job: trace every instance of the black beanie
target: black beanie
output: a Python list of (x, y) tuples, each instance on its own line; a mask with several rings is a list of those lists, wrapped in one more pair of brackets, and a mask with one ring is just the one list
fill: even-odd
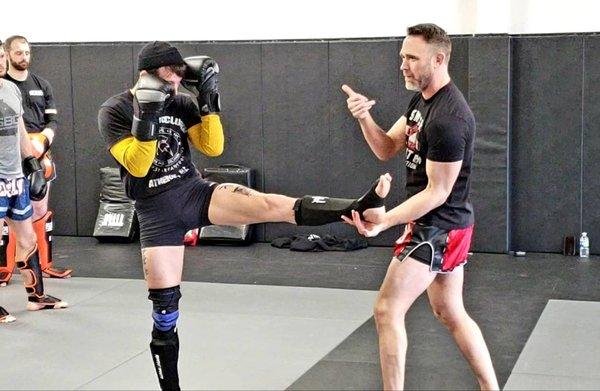
[(178, 49), (172, 46), (168, 42), (160, 41), (154, 41), (145, 45), (140, 51), (138, 55), (138, 71), (158, 68), (162, 66), (175, 65), (180, 65), (185, 64), (183, 59)]

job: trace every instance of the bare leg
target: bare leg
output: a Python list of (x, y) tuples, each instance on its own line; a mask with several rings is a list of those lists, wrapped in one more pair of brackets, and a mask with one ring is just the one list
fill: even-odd
[(462, 265), (450, 274), (439, 274), (427, 290), (431, 306), (436, 317), (443, 324), (448, 328), (462, 353), (472, 368), (482, 390), (498, 390), (499, 387), (489, 352), (479, 327), (467, 313), (464, 307), (462, 293), (464, 274)]
[(380, 290), (375, 306), (375, 318), (379, 340), (380, 357), (384, 390), (402, 390), (404, 385), (405, 363), (407, 344), (407, 339), (405, 325), (405, 315), (418, 296), (423, 293), (435, 278), (435, 274), (429, 271), (429, 266), (410, 258), (400, 262), (395, 258), (393, 258), (388, 269), (386, 276)]
[(32, 220), (33, 219), (29, 218), (23, 221), (14, 221), (8, 218), (6, 219), (10, 230), (14, 230), (16, 239), (15, 258), (17, 260), (23, 260), (35, 247), (37, 242), (34, 230), (33, 231)]
[(266, 222), (282, 222), (295, 223), (294, 213), (293, 209), (296, 199), (282, 195), (262, 193), (237, 184), (220, 184), (215, 189), (211, 199), (209, 210), (209, 219), (213, 224), (222, 225), (233, 225)]
[(48, 210), (48, 207), (50, 191), (51, 182), (47, 184), (47, 192), (45, 196), (42, 200), (38, 201), (31, 201), (33, 209), (33, 213), (32, 220), (36, 221), (44, 217)]
[[(262, 193), (238, 184), (225, 183), (217, 186), (212, 196), (208, 213), (211, 223), (219, 225), (233, 225), (272, 222), (284, 222), (296, 224), (294, 205), (298, 199), (279, 194), (272, 194)], [(380, 177), (375, 191), (378, 196), (384, 198), (389, 194), (391, 177), (388, 173)], [(376, 219), (379, 212), (384, 214), (384, 208), (367, 209)], [(341, 221), (341, 211), (339, 216), (333, 214), (333, 221), (326, 222)]]
[(181, 283), (184, 255), (184, 246), (162, 246), (158, 247), (150, 247), (141, 249), (144, 274), (149, 289), (159, 289), (178, 285)]

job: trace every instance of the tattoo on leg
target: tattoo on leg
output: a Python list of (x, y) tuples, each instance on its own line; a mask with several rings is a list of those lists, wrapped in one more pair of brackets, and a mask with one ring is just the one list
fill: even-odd
[(147, 258), (145, 252), (146, 251), (142, 251), (142, 255), (143, 269), (144, 278), (147, 279), (148, 277), (148, 271)]
[(251, 195), (252, 190), (246, 187), (242, 186), (235, 186), (234, 190), (232, 191), (235, 193), (240, 193), (244, 195), (249, 196)]
[(232, 189), (231, 191), (234, 193), (239, 193), (247, 196), (251, 196), (253, 194), (253, 190), (247, 187), (241, 185), (233, 184), (220, 184), (216, 187), (220, 189), (228, 190)]

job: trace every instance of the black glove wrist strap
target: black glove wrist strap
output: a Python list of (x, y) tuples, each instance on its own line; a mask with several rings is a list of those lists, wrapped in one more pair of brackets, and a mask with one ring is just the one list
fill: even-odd
[(156, 123), (152, 121), (138, 119), (135, 115), (133, 119), (132, 129), (131, 131), (135, 138), (141, 141), (149, 141), (157, 139), (157, 129), (158, 127)]
[(42, 170), (42, 168), (40, 162), (33, 156), (28, 156), (23, 160), (22, 165), (23, 171), (25, 176), (27, 176), (34, 172)]

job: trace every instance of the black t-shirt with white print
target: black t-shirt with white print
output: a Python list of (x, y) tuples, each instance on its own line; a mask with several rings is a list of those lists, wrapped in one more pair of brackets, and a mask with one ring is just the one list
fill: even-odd
[(57, 111), (52, 89), (50, 83), (44, 79), (29, 71), (26, 79), (22, 81), (17, 80), (13, 78), (7, 73), (4, 77), (15, 84), (21, 92), (23, 101), (23, 118), (25, 125), (27, 131), (33, 133), (40, 132), (47, 127), (56, 131), (58, 126), (57, 119)]
[[(157, 150), (156, 155), (148, 173), (145, 177), (139, 178), (132, 176), (124, 167), (120, 166), (121, 176), (125, 181), (127, 196), (132, 199), (140, 199), (161, 193), (180, 184), (182, 180), (195, 175), (199, 175), (191, 160), (191, 153), (187, 138), (187, 132), (189, 128), (201, 122), (199, 110), (188, 95), (177, 94), (169, 104), (165, 107), (164, 112), (159, 118), (159, 124)], [(100, 108), (98, 116), (99, 129), (109, 149), (115, 144), (123, 139), (131, 136), (131, 131), (133, 115), (133, 96), (129, 90), (108, 99)]]
[(425, 189), (428, 182), (426, 171), (426, 159), (437, 162), (451, 162), (462, 161), (462, 167), (450, 195), (445, 203), (419, 218), (417, 222), (449, 230), (468, 227), (474, 223), (473, 208), (469, 200), (470, 177), (474, 145), (475, 127), (475, 119), (466, 101), (458, 88), (451, 82), (439, 90), (435, 95), (426, 100), (418, 92), (411, 100), (405, 115), (407, 120), (406, 133), (406, 162), (407, 178), (406, 182), (407, 196), (411, 197)]

